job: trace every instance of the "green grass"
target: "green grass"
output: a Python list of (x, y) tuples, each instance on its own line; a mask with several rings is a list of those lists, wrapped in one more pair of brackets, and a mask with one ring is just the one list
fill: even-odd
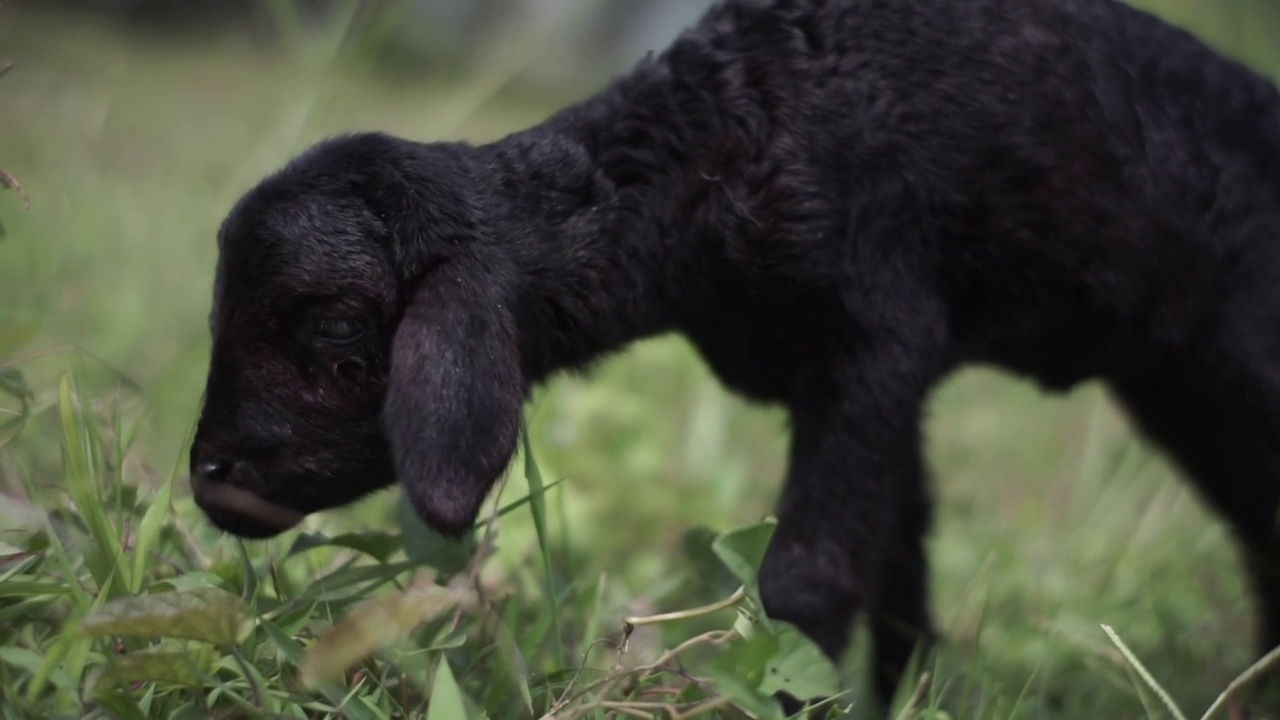
[[(13, 193), (0, 193), (0, 387), (0, 550), (0, 717), (477, 717), (605, 716), (607, 701), (662, 716), (650, 702), (670, 702), (733, 718), (722, 697), (753, 708), (770, 662), (798, 682), (826, 683), (824, 671), (792, 634), (743, 620), (753, 593), (729, 609), (636, 627), (619, 656), (623, 619), (713, 604), (747, 584), (783, 467), (787, 428), (779, 410), (749, 406), (718, 389), (687, 344), (673, 338), (643, 343), (584, 378), (562, 378), (538, 393), (529, 408), (529, 438), (538, 463), (517, 462), (497, 504), (510, 511), (464, 546), (444, 543), (406, 515), (392, 492), (309, 519), (301, 530), (271, 542), (244, 544), (211, 531), (189, 501), (182, 462), (205, 371), (214, 230), (232, 200), (262, 175), (314, 140), (339, 130), (375, 127), (418, 138), (489, 139), (536, 121), (562, 100), (518, 95), (502, 85), (525, 51), (515, 45), (494, 64), (406, 81), (371, 78), (365, 66), (378, 27), (296, 43), (288, 53), (265, 53), (232, 36), (163, 41), (76, 17), (0, 15), (0, 58), (18, 62), (0, 84), (0, 165), (20, 179), (33, 202), (28, 213)], [(932, 681), (903, 718), (1139, 718), (1168, 716), (1158, 699), (1100, 627), (1109, 624), (1189, 717), (1197, 717), (1251, 661), (1252, 613), (1229, 536), (1093, 385), (1056, 400), (991, 369), (965, 371), (935, 393), (927, 427), (929, 459), (937, 477), (938, 519), (931, 539), (933, 604), (947, 642), (928, 670)], [(1258, 64), (1280, 65), (1259, 27), (1210, 19), (1204, 33)], [(866, 717), (860, 643), (840, 669), (856, 717)], [(1190, 0), (1163, 6), (1175, 19), (1197, 19)], [(681, 646), (679, 675), (670, 661), (641, 672)]]

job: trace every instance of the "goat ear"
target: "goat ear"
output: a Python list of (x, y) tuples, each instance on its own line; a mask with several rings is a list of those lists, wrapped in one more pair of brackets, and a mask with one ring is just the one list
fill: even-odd
[(498, 288), (480, 272), (468, 272), (467, 261), (456, 261), (431, 272), (415, 289), (394, 337), (389, 386), (383, 410), (383, 422), (398, 480), (419, 516), (434, 529), (448, 535), (460, 535), (473, 525), (485, 498), (508, 465), (517, 447), (524, 390), (514, 319)]

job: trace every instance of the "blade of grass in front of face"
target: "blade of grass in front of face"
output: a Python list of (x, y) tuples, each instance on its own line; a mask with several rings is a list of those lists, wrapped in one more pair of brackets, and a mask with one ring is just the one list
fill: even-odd
[(358, 601), (368, 597), (377, 589), (387, 584), (396, 583), (400, 575), (417, 571), (422, 567), (416, 561), (403, 561), (396, 563), (374, 566), (344, 567), (317, 579), (292, 601), (297, 602), (306, 602), (313, 601), (331, 604), (340, 602), (349, 603)]
[(130, 592), (135, 594), (140, 592), (146, 573), (147, 564), (165, 523), (172, 511), (171, 502), (172, 490), (181, 469), (196, 428), (196, 420), (193, 418), (184, 437), (183, 444), (174, 468), (166, 481), (161, 483), (149, 506), (143, 515), (135, 535), (134, 544), (133, 570), (131, 575)]
[(63, 452), (65, 479), (76, 510), (85, 523), (90, 536), (83, 553), (85, 563), (102, 594), (114, 595), (127, 593), (129, 584), (126, 576), (129, 571), (127, 564), (116, 565), (122, 558), (122, 549), (118, 535), (109, 522), (100, 495), (101, 491), (97, 469), (96, 435), (85, 413), (83, 399), (76, 390), (70, 373), (60, 377), (58, 395), (59, 414), (63, 432)]
[(259, 581), (255, 566), (244, 541), (235, 537), (234, 542), (241, 567), (242, 581), (241, 597), (248, 602), (252, 603), (257, 596)]
[(527, 432), (523, 432), (522, 437), (524, 456), (524, 468), (530, 496), (530, 509), (544, 565), (548, 609), (551, 619), (551, 629), (555, 637), (556, 657), (559, 669), (567, 667), (566, 655), (563, 644), (559, 621), (560, 608), (558, 595), (556, 590), (546, 516), (545, 490), (540, 470), (535, 460)]
[[(499, 519), (519, 509), (532, 502), (534, 493), (530, 493), (501, 507), (494, 516), (494, 519)], [(545, 484), (537, 495), (544, 496), (549, 491), (564, 482), (563, 478)], [(489, 521), (487, 516), (478, 520), (472, 529), (482, 529), (484, 524)]]

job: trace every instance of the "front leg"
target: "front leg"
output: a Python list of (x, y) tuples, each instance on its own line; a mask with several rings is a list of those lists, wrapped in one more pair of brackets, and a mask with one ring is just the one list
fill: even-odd
[(904, 352), (905, 343), (885, 343), (805, 377), (791, 404), (793, 433), (788, 480), (781, 499), (777, 529), (764, 558), (759, 583), (768, 616), (793, 623), (835, 660), (848, 645), (852, 622), (859, 611), (871, 611), (877, 696), (887, 705), (918, 639), (929, 634), (922, 536), (929, 522), (921, 455), (921, 410), (928, 388), (941, 373), (940, 352)]

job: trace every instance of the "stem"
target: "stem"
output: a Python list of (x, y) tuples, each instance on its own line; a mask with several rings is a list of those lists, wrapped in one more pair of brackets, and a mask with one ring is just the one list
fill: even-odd
[(624, 624), (627, 628), (628, 636), (634, 627), (675, 621), (704, 616), (735, 605), (746, 597), (745, 586), (741, 586), (731, 596), (711, 604), (696, 608), (642, 617), (624, 617)]
[(263, 711), (265, 710), (263, 693), (249, 665), (247, 660), (236, 646), (231, 647), (233, 656), (240, 666), (243, 673), (253, 692), (256, 706), (258, 710)]

